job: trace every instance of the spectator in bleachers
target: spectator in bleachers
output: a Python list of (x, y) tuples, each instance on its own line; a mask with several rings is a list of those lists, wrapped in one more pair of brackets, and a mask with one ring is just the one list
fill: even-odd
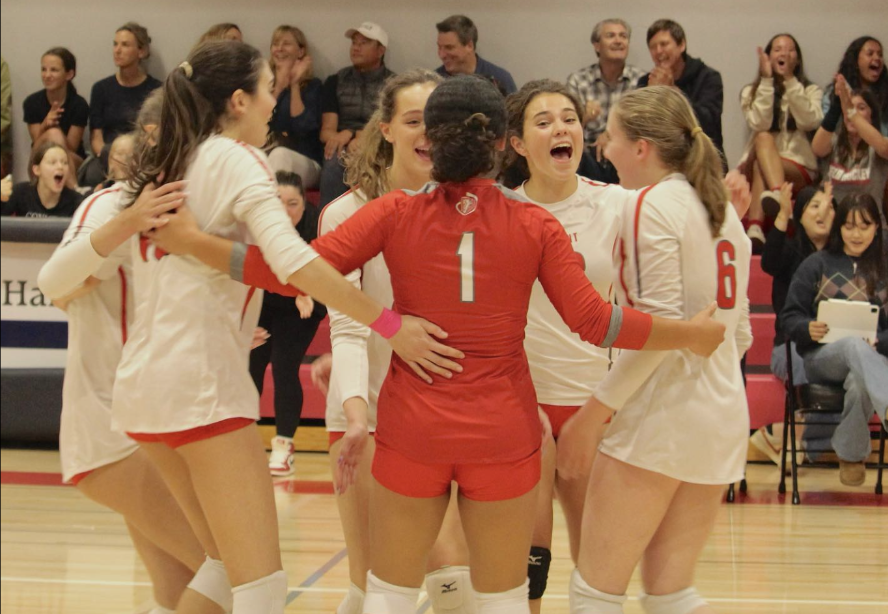
[(9, 189), (10, 179), (5, 179), (1, 197), (2, 205), (0, 212), (3, 216), (36, 217), (72, 217), (83, 197), (76, 191), (69, 188), (65, 185), (68, 168), (68, 153), (65, 148), (51, 141), (47, 140), (35, 148), (31, 155), (31, 173), (34, 178), (29, 182), (22, 182)]
[(0, 117), (0, 162), (0, 177), (6, 177), (11, 171), (11, 160), (12, 146), (11, 123), (12, 114), (11, 105), (11, 82), (8, 63), (0, 56)]
[[(298, 427), (303, 407), (303, 391), (299, 376), (300, 365), (321, 321), (326, 315), (326, 308), (306, 294), (295, 299), (265, 291), (258, 326), (269, 333), (268, 341), (251, 351), (249, 369), (256, 388), (262, 394), (266, 370), (270, 361), (273, 375), (276, 435), (272, 440), (272, 450), (269, 460), (269, 468), (272, 475), (278, 476), (291, 475), (294, 471), (293, 459), (295, 454), (293, 438)], [(319, 214), (317, 207), (306, 205), (302, 183), (298, 174), (278, 171), (276, 175), (278, 193), (290, 219), (302, 239), (309, 243), (317, 237)]]
[(350, 56), (352, 64), (327, 78), (323, 85), (321, 106), (322, 116), (320, 139), (324, 146), (324, 159), (320, 182), (320, 207), (325, 205), (348, 190), (344, 182), (344, 169), (340, 156), (345, 150), (354, 151), (360, 146), (363, 127), (376, 109), (378, 96), (386, 79), (394, 73), (385, 66), (384, 59), (389, 37), (380, 25), (370, 22), (363, 22), (359, 27), (346, 30), (345, 37), (351, 39)]
[(78, 94), (72, 82), (76, 72), (76, 57), (65, 47), (55, 47), (48, 50), (41, 58), (41, 78), (45, 88), (30, 95), (23, 101), (23, 113), (32, 141), (32, 149), (46, 141), (50, 140), (65, 148), (69, 155), (69, 171), (67, 181), (68, 187), (76, 188), (76, 172), (85, 157), (83, 142), (83, 135), (89, 119), (89, 106), (85, 99)]
[(301, 177), (305, 189), (317, 188), (319, 182), (324, 150), (320, 140), (322, 82), (312, 75), (312, 61), (306, 38), (302, 31), (294, 26), (282, 25), (277, 28), (272, 37), (270, 65), (275, 75), (275, 89), (277, 93), (277, 103), (270, 124), (276, 146), (269, 154), (269, 162), (274, 170), (295, 173)]
[[(872, 196), (881, 209), (888, 180), (888, 138), (879, 131), (880, 119), (880, 109), (872, 89), (852, 92), (843, 75), (838, 75), (834, 86), (839, 102), (830, 107), (822, 124), (815, 134), (812, 144), (814, 153), (823, 159), (823, 175), (832, 182), (837, 200), (841, 201), (847, 195), (863, 191)], [(888, 229), (888, 222), (883, 218), (880, 224)]]
[(603, 150), (606, 124), (610, 109), (616, 104), (623, 93), (635, 89), (644, 73), (641, 69), (627, 63), (631, 32), (631, 27), (622, 19), (611, 18), (600, 21), (594, 26), (591, 36), (591, 41), (598, 61), (569, 75), (566, 84), (580, 100), (584, 109), (584, 132), (586, 147), (596, 150), (597, 158)]
[(224, 22), (216, 24), (210, 27), (200, 38), (197, 45), (203, 44), (204, 42), (211, 41), (225, 40), (243, 42), (243, 36), (241, 30), (236, 24)]
[[(845, 388), (844, 409), (840, 423), (832, 439), (832, 446), (840, 460), (840, 481), (849, 486), (861, 485), (865, 480), (865, 460), (871, 453), (869, 422), (874, 412), (885, 425), (888, 403), (888, 274), (879, 227), (879, 209), (871, 195), (858, 193), (847, 196), (838, 204), (828, 247), (805, 260), (794, 275), (781, 316), (784, 327), (804, 360), (805, 372), (809, 382), (840, 386)], [(820, 343), (828, 331), (827, 323), (816, 321), (819, 302), (828, 299), (868, 302), (879, 307), (876, 343), (850, 336), (825, 344)]]
[[(113, 59), (117, 69), (116, 73), (95, 83), (90, 95), (90, 142), (93, 154), (102, 160), (102, 168), (107, 170), (107, 156), (112, 142), (117, 135), (131, 131), (139, 110), (146, 97), (162, 83), (145, 72), (140, 63), (150, 56), (150, 39), (147, 29), (134, 22), (127, 22), (116, 30), (113, 47)], [(91, 177), (87, 184), (95, 185)]]
[(740, 97), (742, 110), (747, 124), (752, 134), (739, 165), (751, 182), (752, 194), (747, 234), (753, 242), (754, 251), (759, 251), (765, 241), (762, 225), (766, 215), (772, 219), (778, 214), (781, 186), (788, 181), (796, 192), (816, 181), (817, 161), (807, 134), (819, 127), (823, 117), (821, 106), (822, 89), (809, 81), (805, 74), (802, 51), (795, 38), (790, 34), (783, 33), (773, 37), (764, 48), (757, 48), (759, 72), (755, 82), (744, 87)]
[(669, 19), (661, 19), (656, 21), (649, 27), (646, 38), (652, 60), (655, 66), (653, 70), (639, 79), (638, 87), (645, 87), (649, 85), (663, 85), (677, 87), (686, 95), (704, 132), (714, 142), (724, 161), (724, 154), (722, 128), (723, 94), (723, 83), (721, 73), (706, 65), (703, 61), (688, 54), (686, 35), (681, 25)]
[[(861, 36), (853, 41), (847, 48), (838, 68), (838, 74), (842, 75), (852, 90), (857, 91), (867, 90), (871, 91), (876, 102), (881, 120), (880, 131), (883, 135), (888, 136), (888, 70), (885, 65), (882, 45), (880, 41), (870, 36)], [(834, 108), (834, 103), (839, 104), (833, 82), (826, 89), (822, 100), (824, 115), (828, 114), (830, 108)]]
[[(781, 314), (794, 273), (808, 256), (826, 247), (835, 215), (831, 186), (828, 182), (817, 188), (808, 185), (798, 193), (796, 200), (792, 202), (792, 185), (786, 182), (779, 191), (779, 209), (762, 252), (761, 265), (763, 271), (773, 277), (771, 293), (772, 306), (775, 313), (775, 335), (770, 363), (772, 374), (785, 381), (788, 373), (786, 362), (786, 332), (782, 325)], [(769, 431), (767, 427), (762, 427), (751, 437), (751, 443), (764, 453), (775, 463), (779, 465), (782, 448), (782, 432)], [(794, 385), (807, 384), (803, 362), (793, 343), (792, 348), (792, 365)], [(813, 440), (823, 439), (823, 428), (809, 428), (800, 434), (805, 445), (813, 451), (822, 449), (821, 443)], [(833, 429), (828, 429), (827, 440)], [(788, 232), (791, 224), (794, 232)]]
[(447, 77), (459, 74), (478, 74), (491, 80), (504, 96), (518, 91), (515, 82), (507, 70), (481, 58), (477, 53), (478, 31), (471, 19), (463, 15), (452, 15), (437, 24), (437, 52), (442, 64), (437, 70), (440, 75)]

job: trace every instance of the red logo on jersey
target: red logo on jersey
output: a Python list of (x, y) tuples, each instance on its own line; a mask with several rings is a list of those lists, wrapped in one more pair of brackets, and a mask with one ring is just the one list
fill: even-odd
[(466, 193), (456, 204), (456, 208), (458, 212), (465, 216), (469, 215), (477, 209), (478, 197), (471, 193)]

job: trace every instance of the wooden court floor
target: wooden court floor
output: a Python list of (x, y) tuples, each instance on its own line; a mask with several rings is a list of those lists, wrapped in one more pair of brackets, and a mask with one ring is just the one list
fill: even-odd
[[(722, 614), (888, 614), (888, 497), (873, 496), (874, 471), (869, 472), (865, 488), (842, 488), (835, 470), (808, 469), (802, 474), (803, 506), (793, 506), (776, 496), (777, 470), (775, 466), (749, 465), (749, 495), (722, 506), (716, 527), (698, 566), (697, 587)], [(2, 450), (2, 531), (0, 535), (2, 574), (0, 608), (3, 614), (81, 613), (97, 614), (142, 612), (151, 605), (146, 573), (135, 555), (120, 517), (84, 498), (74, 488), (58, 485), (58, 453), (45, 451)], [(295, 477), (275, 482), (283, 551), (290, 589), (287, 613), (334, 612), (348, 582), (346, 554), (324, 454), (300, 453)], [(563, 523), (556, 509), (556, 530), (552, 569), (542, 611), (553, 614), (568, 612), (567, 583), (571, 568)], [(631, 597), (625, 609), (627, 614), (641, 613), (637, 600)], [(638, 578), (633, 579), (629, 595), (638, 595)], [(426, 599), (420, 601), (418, 612), (430, 611)]]

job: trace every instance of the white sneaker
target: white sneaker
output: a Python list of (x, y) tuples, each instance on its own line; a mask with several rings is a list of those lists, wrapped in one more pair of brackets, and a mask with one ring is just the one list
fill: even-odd
[(748, 228), (746, 233), (752, 243), (754, 253), (760, 253), (766, 241), (766, 239), (762, 227), (758, 224), (751, 224)]
[(272, 450), (269, 459), (269, 469), (272, 476), (287, 476), (293, 474), (295, 470), (294, 464), (295, 448), (291, 438), (277, 436), (272, 439)]
[(782, 439), (770, 433), (764, 427), (757, 430), (750, 438), (750, 443), (768, 457), (773, 462), (779, 466), (781, 462), (782, 443)]

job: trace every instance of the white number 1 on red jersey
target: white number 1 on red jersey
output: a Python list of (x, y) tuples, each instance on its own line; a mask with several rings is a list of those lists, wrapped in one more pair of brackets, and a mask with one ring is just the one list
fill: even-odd
[(474, 302), (474, 232), (466, 232), (462, 235), (457, 254), (460, 258), (461, 298), (461, 302)]

